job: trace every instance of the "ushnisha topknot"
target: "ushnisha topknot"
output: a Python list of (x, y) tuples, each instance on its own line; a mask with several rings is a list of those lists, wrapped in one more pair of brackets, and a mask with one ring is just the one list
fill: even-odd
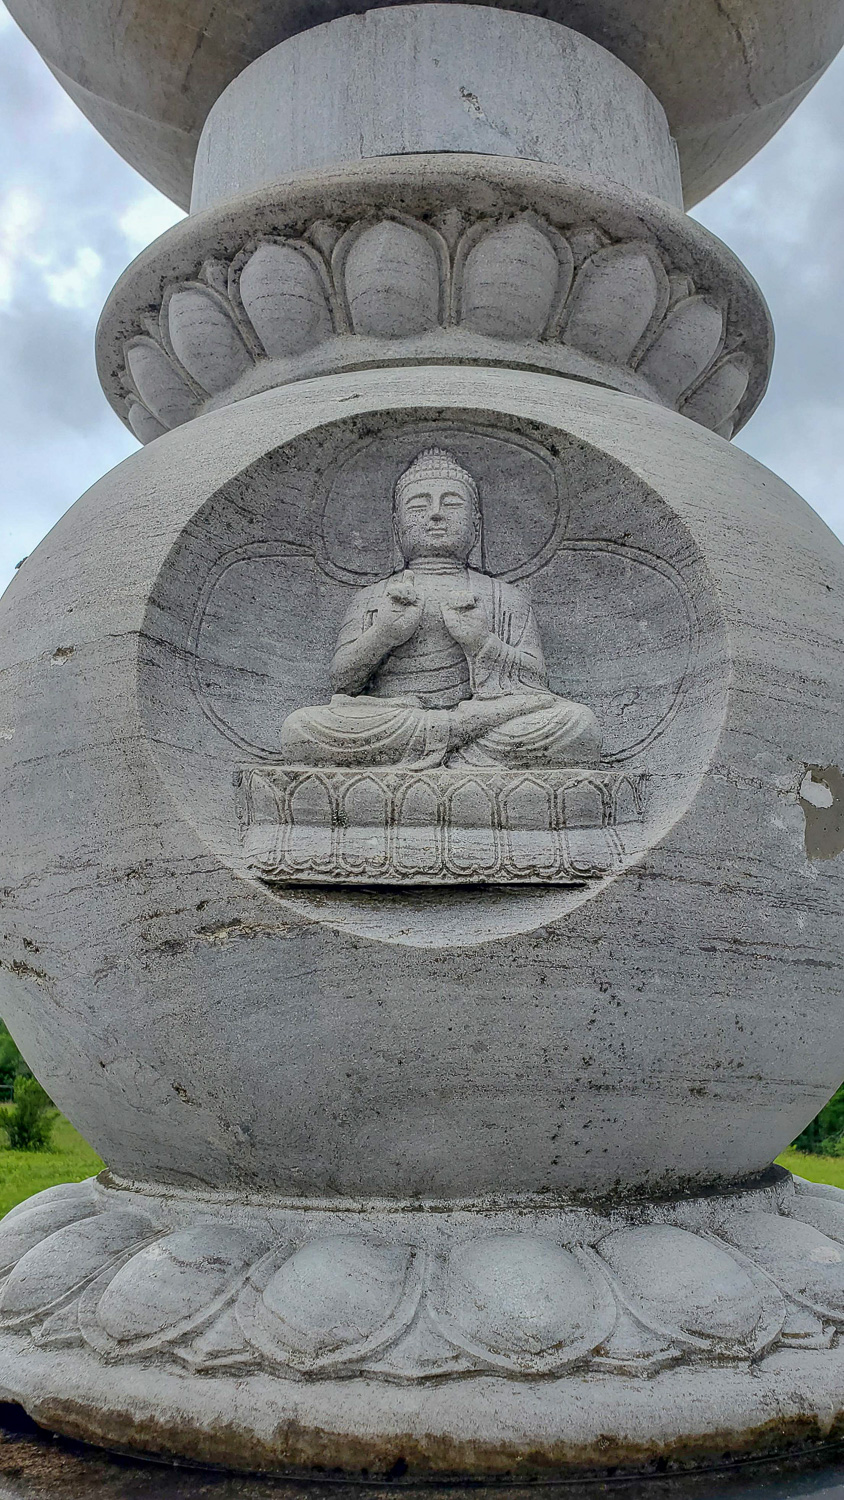
[(479, 505), (479, 496), (477, 484), (471, 474), (463, 468), (451, 453), (441, 448), (432, 447), (422, 451), (399, 477), (396, 483), (394, 495), (394, 505), (398, 503), (403, 493), (409, 486), (428, 480), (445, 480), (450, 479), (461, 484), (471, 495), (477, 509)]

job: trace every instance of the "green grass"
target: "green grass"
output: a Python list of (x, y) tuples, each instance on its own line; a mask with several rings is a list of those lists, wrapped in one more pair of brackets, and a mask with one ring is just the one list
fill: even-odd
[(801, 1152), (789, 1149), (777, 1158), (777, 1163), (793, 1173), (814, 1182), (825, 1183), (844, 1189), (844, 1157), (830, 1157)]
[[(26, 1198), (48, 1187), (65, 1182), (80, 1181), (98, 1173), (105, 1164), (65, 1117), (57, 1114), (50, 1149), (42, 1151), (15, 1151), (0, 1148), (0, 1217)], [(827, 1183), (844, 1189), (844, 1157), (827, 1157), (800, 1152), (789, 1149), (776, 1159), (778, 1164), (790, 1171), (811, 1181)], [(4, 1110), (0, 1105), (0, 1120)]]
[[(67, 1119), (58, 1114), (53, 1129), (50, 1148), (42, 1151), (16, 1151), (0, 1148), (0, 1217), (24, 1199), (53, 1185), (73, 1181), (80, 1181), (97, 1173), (103, 1168), (103, 1162)], [(0, 1133), (0, 1142), (5, 1142), (6, 1136)], [(4, 1111), (0, 1107), (0, 1121)]]

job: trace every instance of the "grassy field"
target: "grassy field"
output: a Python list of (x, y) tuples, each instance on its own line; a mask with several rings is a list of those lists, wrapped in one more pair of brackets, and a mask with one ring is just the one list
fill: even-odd
[[(55, 1184), (82, 1180), (99, 1172), (104, 1164), (83, 1138), (63, 1116), (59, 1115), (54, 1126), (51, 1149), (44, 1151), (23, 1152), (0, 1149), (0, 1217), (25, 1198)], [(844, 1190), (844, 1158), (819, 1156), (788, 1150), (777, 1159), (779, 1164), (798, 1175), (813, 1181), (829, 1183)]]
[[(33, 1194), (58, 1183), (82, 1180), (95, 1174), (101, 1170), (103, 1163), (83, 1138), (65, 1118), (59, 1114), (53, 1130), (51, 1148), (43, 1151), (15, 1151), (0, 1148), (0, 1217), (17, 1204)], [(0, 1135), (0, 1142), (5, 1142), (5, 1135)]]
[(844, 1157), (827, 1157), (796, 1151), (790, 1149), (777, 1158), (778, 1163), (794, 1174), (815, 1182), (825, 1183), (844, 1189)]

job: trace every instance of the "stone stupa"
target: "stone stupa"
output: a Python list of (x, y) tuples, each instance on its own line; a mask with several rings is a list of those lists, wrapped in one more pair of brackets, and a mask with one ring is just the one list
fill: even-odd
[(28, 559), (0, 605), (0, 1011), (44, 1086), (109, 1164), (97, 1180), (42, 1192), (0, 1223), (0, 1393), (51, 1430), (131, 1451), (250, 1470), (448, 1477), (525, 1476), (688, 1463), (820, 1441), (844, 1429), (844, 1195), (771, 1166), (844, 1075), (844, 547), (787, 486), (729, 442), (763, 398), (773, 347), (760, 289), (727, 249), (683, 211), (748, 160), (790, 114), (844, 42), (844, 0), (555, 0), (549, 8), (416, 3), (355, 12), (342, 0), (209, 6), (197, 0), (7, 0), (55, 74), (108, 141), (191, 213), (133, 262), (105, 306), (96, 356), (108, 400), (145, 446), (79, 500)]

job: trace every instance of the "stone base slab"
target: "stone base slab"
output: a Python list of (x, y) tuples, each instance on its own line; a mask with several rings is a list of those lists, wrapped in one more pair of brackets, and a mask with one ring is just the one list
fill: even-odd
[(535, 883), (578, 884), (612, 873), (624, 852), (624, 826), (641, 821), (647, 777), (635, 772), (578, 769), (514, 771), (468, 766), (428, 769), (329, 769), (288, 766), (246, 767), (237, 779), (245, 853), (254, 872), (268, 882), (371, 883), (394, 885)]
[(753, 1187), (666, 1203), (634, 1202), (601, 1212), (579, 1205), (303, 1202), (90, 1183), (54, 1188), (12, 1211), (0, 1227), (0, 1366), (5, 1393), (47, 1428), (105, 1445), (252, 1470), (529, 1478), (566, 1470), (647, 1469), (658, 1459), (693, 1467), (725, 1454), (765, 1453), (836, 1436), (844, 1429), (844, 1193), (801, 1182), (774, 1168)]

